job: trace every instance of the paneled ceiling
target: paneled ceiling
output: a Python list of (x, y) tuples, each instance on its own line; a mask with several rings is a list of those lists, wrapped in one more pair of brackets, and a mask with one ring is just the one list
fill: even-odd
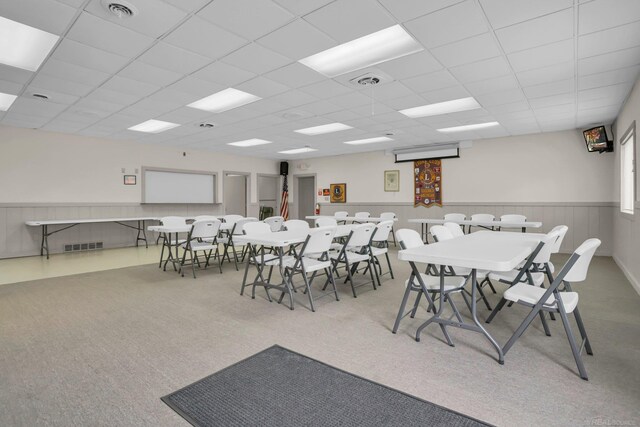
[[(610, 123), (617, 115), (640, 71), (640, 1), (636, 0), (271, 0), (128, 0), (139, 12), (132, 18), (119, 18), (107, 12), (100, 0), (21, 0), (0, 2), (0, 16), (58, 35), (60, 39), (36, 73), (0, 64), (0, 92), (19, 96), (7, 112), (0, 112), (1, 124), (59, 132), (278, 159), (325, 156), (442, 142), (585, 128), (593, 124)], [(300, 59), (398, 23), (424, 47), (423, 51), (330, 79), (299, 63)], [(190, 103), (230, 87), (259, 96), (262, 100), (224, 112), (215, 114), (187, 107)], [(402, 109), (473, 96), (483, 108), (462, 112), (412, 119), (398, 112)], [(155, 135), (126, 129), (150, 119), (174, 122), (181, 126)], [(334, 122), (348, 124), (352, 129), (313, 137), (293, 131)], [(459, 133), (440, 133), (436, 129), (497, 120), (499, 126)], [(385, 77), (380, 85), (364, 87), (350, 83), (349, 79), (369, 72)], [(226, 143), (254, 138), (269, 140), (274, 143), (247, 148), (231, 146)], [(386, 135), (393, 141), (362, 145), (347, 145), (342, 142)], [(319, 151), (300, 155), (282, 155), (279, 151), (309, 146)], [(49, 100), (36, 99), (33, 94), (47, 94)], [(214, 124), (213, 128), (200, 127), (201, 122)]]

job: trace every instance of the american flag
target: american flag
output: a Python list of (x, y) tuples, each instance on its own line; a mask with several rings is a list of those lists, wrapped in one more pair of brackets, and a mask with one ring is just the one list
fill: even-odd
[(283, 187), (281, 201), (280, 216), (282, 216), (283, 217), (285, 221), (289, 219), (288, 216), (289, 212), (288, 211), (288, 190), (287, 177), (288, 176), (284, 175)]

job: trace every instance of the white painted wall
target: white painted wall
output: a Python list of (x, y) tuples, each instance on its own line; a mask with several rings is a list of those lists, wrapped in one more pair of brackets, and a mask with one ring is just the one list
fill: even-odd
[(636, 196), (635, 211), (633, 216), (621, 213), (619, 208), (620, 192), (620, 139), (633, 122), (636, 122), (635, 146), (636, 156), (636, 183), (640, 185), (640, 178), (637, 165), (640, 158), (640, 144), (639, 140), (640, 126), (640, 79), (635, 85), (614, 124), (615, 143), (614, 150), (615, 163), (612, 174), (613, 178), (613, 195), (618, 204), (615, 209), (613, 224), (614, 228), (613, 233), (614, 241), (613, 254), (614, 258), (634, 287), (640, 294), (640, 201), (640, 190), (636, 187)]
[(126, 169), (126, 174), (134, 174), (135, 169), (147, 166), (204, 171), (214, 171), (218, 173), (218, 203), (223, 201), (223, 187), (222, 170), (230, 170), (251, 172), (251, 203), (257, 203), (257, 173), (278, 173), (277, 161), (203, 151), (186, 151), (185, 157), (181, 148), (150, 145), (12, 127), (0, 126), (0, 203), (139, 203), (141, 199), (140, 173), (137, 186), (124, 186), (122, 168)]
[[(582, 135), (579, 131), (558, 132), (473, 141), (473, 148), (461, 149), (461, 158), (443, 160), (443, 203), (452, 202), (613, 202), (612, 187), (613, 154), (587, 153)], [(293, 174), (317, 173), (317, 187), (328, 188), (331, 183), (347, 183), (347, 202), (413, 202), (413, 162), (394, 164), (394, 157), (383, 152), (367, 153), (293, 161)], [(384, 170), (400, 169), (400, 192), (384, 192), (383, 182)], [(307, 164), (308, 168), (300, 168), (300, 164)]]

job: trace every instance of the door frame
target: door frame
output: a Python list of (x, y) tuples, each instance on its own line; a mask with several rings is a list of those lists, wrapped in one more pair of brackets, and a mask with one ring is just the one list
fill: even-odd
[(245, 193), (246, 198), (245, 203), (245, 216), (249, 215), (250, 204), (251, 198), (251, 173), (249, 172), (223, 170), (222, 174), (223, 178), (223, 193), (222, 197), (223, 209), (225, 216), (227, 213), (227, 207), (224, 201), (226, 190), (226, 183), (227, 175), (240, 175), (245, 176)]
[(300, 196), (299, 193), (299, 178), (313, 178), (314, 182), (313, 188), (314, 202), (314, 214), (315, 212), (315, 205), (318, 199), (316, 195), (317, 187), (317, 173), (308, 173), (306, 174), (299, 174), (293, 175), (295, 185), (295, 201), (294, 205), (295, 211), (295, 218), (307, 221), (303, 218), (300, 218), (299, 211)]

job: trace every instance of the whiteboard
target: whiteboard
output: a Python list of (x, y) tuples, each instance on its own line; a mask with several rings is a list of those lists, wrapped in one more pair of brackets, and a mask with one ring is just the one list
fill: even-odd
[(142, 203), (172, 203), (183, 204), (187, 203), (202, 204), (215, 204), (216, 174), (208, 172), (199, 172), (147, 169), (143, 168), (143, 184)]

